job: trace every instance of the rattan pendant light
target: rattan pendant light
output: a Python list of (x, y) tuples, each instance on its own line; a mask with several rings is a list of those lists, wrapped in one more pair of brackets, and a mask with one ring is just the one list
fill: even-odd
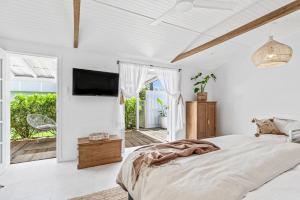
[(271, 37), (270, 35), (269, 41), (261, 47), (253, 54), (252, 59), (253, 63), (259, 68), (264, 68), (281, 66), (282, 65), (288, 63), (292, 56), (293, 52), (292, 48), (287, 45), (281, 43), (274, 40), (272, 35)]

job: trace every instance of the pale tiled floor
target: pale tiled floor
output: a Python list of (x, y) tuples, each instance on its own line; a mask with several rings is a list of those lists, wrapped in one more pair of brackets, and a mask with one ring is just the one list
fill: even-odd
[[(121, 165), (121, 163), (112, 164), (85, 169), (77, 170), (77, 162), (71, 162), (57, 163), (55, 159), (48, 159), (46, 160), (36, 161), (11, 165), (0, 177), (0, 185), (6, 186), (0, 190), (0, 200), (64, 200), (73, 197), (79, 196), (96, 192), (116, 186), (116, 181), (115, 183), (116, 176)], [(134, 149), (132, 148), (125, 150), (124, 158)]]

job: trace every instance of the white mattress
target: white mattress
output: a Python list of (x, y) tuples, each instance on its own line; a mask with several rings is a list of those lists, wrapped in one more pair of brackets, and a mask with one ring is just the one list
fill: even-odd
[[(293, 169), (286, 172), (280, 175), (274, 179), (263, 185), (263, 186), (256, 190), (248, 193), (246, 197), (242, 200), (300, 200), (300, 164)], [(286, 142), (287, 138), (286, 136), (265, 135), (258, 138), (253, 138), (259, 140), (274, 140), (279, 143)], [(238, 137), (234, 137), (230, 143), (226, 142), (226, 145), (222, 144), (225, 149), (228, 144), (228, 148), (233, 145), (237, 142), (243, 142), (247, 138), (252, 136), (242, 136)], [(214, 138), (209, 140), (216, 143), (222, 142), (222, 137), (220, 138)]]

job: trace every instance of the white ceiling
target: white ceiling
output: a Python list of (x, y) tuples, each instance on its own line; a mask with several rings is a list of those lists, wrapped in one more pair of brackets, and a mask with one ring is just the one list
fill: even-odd
[[(167, 62), (173, 59), (177, 54), (208, 41), (284, 5), (293, 1), (291, 0), (232, 0), (237, 2), (236, 8), (232, 11), (223, 11), (203, 9), (195, 9), (186, 13), (173, 13), (163, 19), (164, 23), (154, 26), (149, 25), (153, 20), (174, 5), (176, 0), (81, 0), (81, 15), (80, 28), (79, 49), (119, 55), (124, 54)], [(0, 0), (0, 37), (41, 43), (72, 48), (73, 43), (73, 0), (68, 0)], [(257, 46), (265, 40), (269, 34), (275, 34), (275, 37), (282, 38), (289, 34), (300, 30), (300, 16), (299, 11), (279, 20), (275, 23), (263, 27), (199, 54), (179, 62), (179, 64), (204, 65), (208, 68), (214, 68), (228, 62), (228, 58), (237, 52), (239, 48)]]

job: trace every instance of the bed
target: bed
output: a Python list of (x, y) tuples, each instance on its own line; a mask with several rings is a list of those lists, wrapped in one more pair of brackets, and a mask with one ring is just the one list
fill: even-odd
[(134, 186), (131, 181), (132, 165), (132, 161), (136, 154), (135, 152), (129, 155), (121, 167), (117, 181), (122, 187), (128, 191), (130, 198), (137, 200), (152, 200), (156, 199), (169, 200), (193, 199), (218, 200), (259, 200), (263, 199), (282, 200), (300, 200), (300, 144), (287, 142), (287, 136), (267, 135), (257, 138), (252, 135), (231, 135), (212, 138), (207, 140), (219, 146), (221, 150), (202, 155), (197, 155), (184, 158), (179, 158), (163, 166), (148, 168), (143, 171)]

